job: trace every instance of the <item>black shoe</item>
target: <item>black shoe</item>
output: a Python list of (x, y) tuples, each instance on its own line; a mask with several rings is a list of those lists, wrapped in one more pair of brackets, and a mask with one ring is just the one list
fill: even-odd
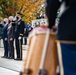
[(1, 58), (5, 58), (5, 56), (1, 56)]
[(14, 57), (11, 57), (11, 59), (14, 59)]
[(16, 60), (23, 60), (20, 58), (15, 58), (17, 59), (13, 59)]
[(7, 57), (7, 59), (14, 59), (14, 57)]
[(7, 56), (1, 56), (1, 58), (7, 58)]

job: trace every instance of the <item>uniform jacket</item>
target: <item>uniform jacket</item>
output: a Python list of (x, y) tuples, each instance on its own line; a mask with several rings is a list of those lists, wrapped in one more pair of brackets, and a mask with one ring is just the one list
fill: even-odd
[(24, 33), (24, 25), (25, 27), (24, 21), (21, 20), (23, 19), (19, 20), (16, 24), (15, 31), (15, 38), (18, 38), (20, 35), (22, 37)]
[(64, 2), (62, 1), (65, 1), (66, 5), (66, 7), (70, 7), (61, 15), (60, 20), (60, 22), (58, 26), (58, 28), (57, 39), (61, 40), (65, 40), (76, 41), (76, 0), (51, 0), (47, 0), (46, 13), (47, 16), (49, 20), (48, 19), (49, 23), (49, 26), (47, 27), (52, 28), (53, 24), (54, 25), (56, 17), (57, 11), (62, 3)]

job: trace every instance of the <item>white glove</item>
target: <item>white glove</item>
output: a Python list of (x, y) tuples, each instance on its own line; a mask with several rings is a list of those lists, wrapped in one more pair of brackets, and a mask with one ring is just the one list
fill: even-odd
[(20, 35), (18, 39), (19, 39), (20, 41), (21, 37)]
[(5, 41), (7, 41), (7, 38), (5, 38)]

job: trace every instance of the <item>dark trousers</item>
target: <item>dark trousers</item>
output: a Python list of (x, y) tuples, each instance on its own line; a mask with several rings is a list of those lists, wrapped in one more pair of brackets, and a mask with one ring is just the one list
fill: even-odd
[(15, 40), (16, 50), (17, 58), (23, 59), (22, 58), (22, 39), (20, 39), (20, 40), (16, 38)]
[(59, 75), (76, 75), (76, 44), (74, 43), (75, 44), (71, 43), (67, 43), (57, 42), (58, 52), (59, 59), (60, 71), (61, 74)]
[(14, 40), (10, 41), (10, 39), (8, 39), (8, 56), (14, 58)]
[(25, 43), (26, 46), (27, 44), (27, 37), (24, 37)]
[(4, 56), (8, 57), (8, 41), (5, 41), (3, 38), (4, 50)]

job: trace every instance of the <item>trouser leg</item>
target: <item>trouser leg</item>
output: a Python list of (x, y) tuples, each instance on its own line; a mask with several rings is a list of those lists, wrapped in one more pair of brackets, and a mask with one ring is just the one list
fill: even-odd
[(25, 45), (27, 45), (27, 38), (25, 36)]
[(76, 55), (76, 44), (71, 44), (67, 43), (57, 42), (58, 55), (60, 68), (60, 75), (76, 75), (76, 65), (75, 67), (76, 63), (76, 59), (75, 61)]
[(3, 39), (4, 49), (4, 56), (8, 57), (8, 42), (4, 40)]
[(10, 49), (11, 51), (10, 46), (11, 48), (10, 44), (10, 40), (8, 38), (8, 57), (11, 57), (11, 53), (10, 55), (11, 52)]
[(14, 58), (14, 41), (10, 41), (10, 53), (12, 58)]
[(15, 39), (16, 46), (16, 50), (17, 58), (18, 58), (22, 59), (22, 38), (21, 40)]

